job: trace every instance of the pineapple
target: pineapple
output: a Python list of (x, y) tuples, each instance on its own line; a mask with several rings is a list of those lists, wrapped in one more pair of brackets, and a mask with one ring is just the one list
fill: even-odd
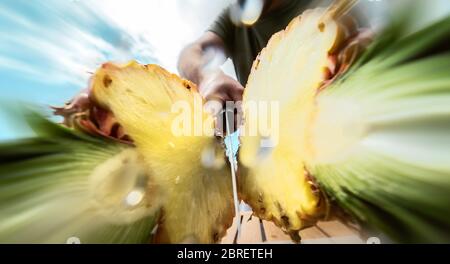
[[(264, 219), (273, 221), (285, 231), (291, 234), (294, 239), (298, 239), (297, 231), (313, 224), (327, 214), (327, 202), (305, 166), (309, 155), (309, 145), (308, 136), (304, 131), (308, 128), (315, 111), (315, 98), (318, 90), (352, 62), (346, 58), (354, 58), (358, 50), (350, 47), (361, 47), (364, 41), (354, 42), (348, 40), (358, 35), (356, 23), (349, 17), (338, 17), (337, 10), (316, 9), (307, 11), (292, 21), (285, 30), (274, 35), (255, 61), (244, 94), (244, 119), (247, 121), (244, 126), (239, 157), (244, 169), (240, 180), (242, 197), (252, 206), (257, 216)], [(267, 122), (261, 118), (261, 112), (258, 117), (246, 106), (253, 102), (276, 103), (270, 111), (277, 111), (280, 120), (273, 125), (278, 125), (279, 136), (274, 135), (278, 131), (261, 131), (256, 135), (250, 134), (252, 121), (256, 119), (256, 123)], [(274, 146), (263, 146), (264, 141), (273, 141)]]
[[(355, 31), (355, 24), (344, 15), (351, 1), (343, 1), (327, 9), (319, 9), (308, 11), (292, 21), (285, 30), (274, 35), (254, 63), (244, 94), (244, 124), (239, 159), (241, 166), (240, 189), (242, 198), (251, 205), (257, 216), (274, 222), (295, 239), (299, 239), (297, 231), (312, 225), (317, 221), (333, 215), (332, 206), (338, 206), (363, 225), (382, 231), (396, 241), (407, 242), (450, 242), (449, 204), (450, 200), (450, 147), (448, 137), (449, 130), (450, 66), (449, 47), (445, 44), (450, 34), (450, 17), (411, 35), (407, 16), (394, 22), (372, 43), (370, 34)], [(250, 106), (255, 103), (276, 102), (279, 120), (274, 122), (276, 115), (269, 115), (268, 120), (256, 115)], [(271, 122), (279, 125), (279, 130), (260, 130), (255, 134), (249, 133), (252, 123)]]
[[(102, 107), (112, 112), (119, 124), (123, 126), (125, 132), (132, 138), (138, 152), (142, 154), (148, 170), (152, 171), (155, 183), (162, 190), (166, 196), (162, 205), (162, 217), (156, 238), (156, 242), (171, 243), (179, 243), (186, 240), (195, 242), (208, 243), (219, 242), (231, 223), (234, 213), (232, 199), (230, 173), (225, 161), (223, 148), (213, 135), (195, 135), (195, 118), (201, 119), (213, 129), (213, 119), (196, 107), (196, 100), (201, 100), (195, 85), (176, 76), (155, 65), (142, 65), (132, 62), (125, 65), (105, 64), (96, 73), (92, 81), (91, 98)], [(198, 110), (189, 121), (192, 125), (192, 135), (177, 136), (172, 129), (177, 117), (171, 107), (178, 101), (186, 102), (191, 110)]]
[(196, 111), (184, 121), (186, 126), (196, 130), (194, 119), (201, 120), (204, 128), (201, 135), (176, 133), (178, 128), (174, 129), (179, 113), (171, 111), (178, 101), (192, 111), (204, 106), (195, 85), (174, 75), (155, 65), (140, 65), (134, 61), (124, 65), (105, 63), (93, 76), (89, 88), (64, 107), (56, 109), (56, 113), (65, 117), (64, 124), (70, 128), (55, 124), (35, 115), (29, 119), (31, 126), (37, 130), (37, 136), (27, 140), (0, 145), (1, 160), (0, 165), (0, 196), (4, 202), (0, 203), (2, 222), (0, 226), (0, 242), (63, 243), (74, 235), (83, 243), (218, 243), (231, 224), (234, 214), (230, 177), (223, 147), (213, 134), (204, 133), (213, 130), (214, 121), (207, 112)]

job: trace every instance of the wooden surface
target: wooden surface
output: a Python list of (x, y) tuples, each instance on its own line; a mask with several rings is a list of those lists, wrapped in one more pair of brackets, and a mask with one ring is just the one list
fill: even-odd
[[(226, 244), (231, 244), (236, 242), (240, 244), (267, 243), (293, 243), (289, 236), (271, 222), (265, 221), (261, 221), (258, 217), (252, 216), (252, 212), (242, 212), (241, 220), (241, 234), (239, 238), (237, 238), (237, 233), (236, 220), (227, 232), (227, 235), (223, 238), (221, 243)], [(357, 232), (336, 220), (331, 221), (324, 221), (317, 223), (317, 225), (303, 230), (299, 232), (303, 244), (355, 244), (366, 243), (359, 236)]]

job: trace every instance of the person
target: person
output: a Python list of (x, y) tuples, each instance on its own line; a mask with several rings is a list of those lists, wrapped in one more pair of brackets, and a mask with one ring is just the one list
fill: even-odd
[[(217, 100), (223, 104), (227, 101), (241, 101), (244, 88), (251, 70), (252, 63), (258, 54), (266, 45), (272, 35), (277, 32), (284, 29), (292, 19), (299, 15), (305, 10), (311, 6), (312, 0), (263, 0), (263, 6), (261, 14), (258, 20), (253, 25), (237, 24), (232, 18), (232, 13), (233, 4), (227, 7), (219, 16), (207, 31), (197, 40), (183, 49), (180, 55), (178, 65), (178, 69), (182, 77), (190, 80), (198, 85), (199, 92), (207, 101), (212, 100)], [(213, 49), (223, 54), (232, 60), (236, 74), (237, 81), (220, 70), (212, 72), (204, 70), (205, 66), (210, 59), (207, 50)], [(238, 1), (238, 4), (243, 5), (245, 1)]]

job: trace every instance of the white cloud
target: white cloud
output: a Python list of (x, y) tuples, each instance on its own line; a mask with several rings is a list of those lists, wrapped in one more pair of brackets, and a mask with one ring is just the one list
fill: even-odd
[(151, 0), (147, 1), (139, 0), (97, 0), (92, 2), (96, 10), (123, 30), (135, 37), (139, 37), (150, 44), (156, 57), (161, 65), (171, 71), (176, 72), (176, 63), (179, 53), (184, 46), (193, 41), (204, 31), (218, 14), (229, 2), (220, 0), (175, 0), (169, 1)]

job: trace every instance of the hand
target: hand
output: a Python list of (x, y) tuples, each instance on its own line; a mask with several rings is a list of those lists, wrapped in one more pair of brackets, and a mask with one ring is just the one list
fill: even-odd
[[(218, 71), (213, 74), (209, 74), (201, 83), (199, 87), (199, 92), (207, 102), (205, 106), (208, 112), (216, 116), (215, 123), (216, 135), (224, 135), (226, 126), (224, 122), (224, 115), (218, 115), (222, 109), (232, 107), (231, 110), (235, 112), (230, 129), (234, 131), (241, 125), (242, 119), (242, 115), (241, 102), (244, 88), (240, 83), (221, 71)], [(231, 106), (226, 102), (234, 102)]]
[(238, 102), (242, 100), (242, 98), (244, 87), (240, 83), (229, 76), (220, 71), (210, 74), (204, 78), (200, 84), (199, 89), (200, 93), (206, 101), (212, 101), (214, 100), (220, 102), (223, 106), (228, 101)]

